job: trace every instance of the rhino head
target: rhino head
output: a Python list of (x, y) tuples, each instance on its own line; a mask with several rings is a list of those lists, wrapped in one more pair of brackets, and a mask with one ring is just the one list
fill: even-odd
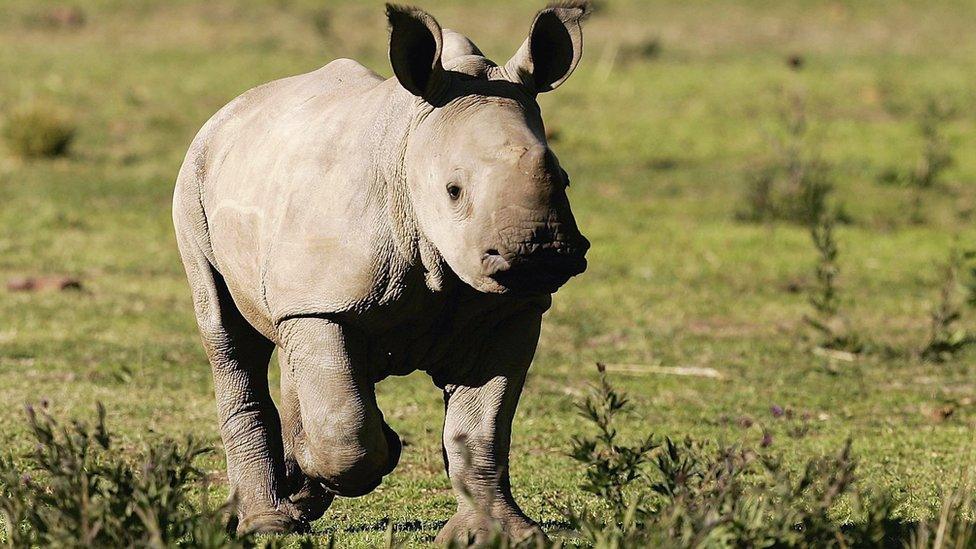
[(507, 64), (500, 66), (485, 58), (470, 39), (439, 26), (432, 16), (418, 9), (387, 5), (387, 14), (391, 25), (390, 58), (397, 82), (413, 96), (415, 113), (404, 156), (406, 186), (420, 232), (461, 280), (484, 293), (552, 293), (586, 268), (585, 254), (590, 244), (577, 227), (567, 196), (568, 177), (548, 144), (537, 96), (561, 85), (576, 67), (582, 53), (581, 21), (588, 11), (586, 3), (570, 2), (544, 8), (535, 17), (528, 37)]

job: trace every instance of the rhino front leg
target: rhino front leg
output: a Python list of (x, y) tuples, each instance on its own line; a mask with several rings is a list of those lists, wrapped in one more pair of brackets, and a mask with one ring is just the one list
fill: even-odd
[(289, 365), (283, 352), (279, 357), (281, 372), (281, 381), (280, 385), (281, 401), (280, 411), (283, 437), (286, 484), (290, 502), (298, 508), (306, 521), (311, 522), (321, 517), (332, 503), (335, 495), (324, 488), (320, 482), (307, 476), (301, 469), (295, 455), (295, 440), (304, 437), (297, 391)]
[(436, 542), (446, 543), (453, 539), (464, 539), (471, 535), (482, 541), (495, 527), (499, 527), (512, 538), (518, 540), (541, 532), (537, 524), (525, 515), (513, 498), (508, 469), (512, 422), (526, 375), (537, 345), (542, 312), (533, 311), (517, 315), (495, 328), (488, 337), (490, 341), (465, 378), (444, 385), (446, 412), (443, 440), (447, 471), (457, 496), (458, 508), (456, 513), (438, 534)]
[(370, 377), (366, 339), (357, 331), (324, 318), (302, 317), (287, 320), (281, 324), (280, 331), (286, 371), (293, 392), (291, 396), (294, 416), (286, 433), (286, 442), (291, 458), (305, 476), (320, 483), (330, 492), (341, 496), (354, 497), (364, 495), (378, 486), (383, 476), (392, 471), (398, 461), (401, 447), (399, 438), (386, 424), (376, 403), (373, 383)]

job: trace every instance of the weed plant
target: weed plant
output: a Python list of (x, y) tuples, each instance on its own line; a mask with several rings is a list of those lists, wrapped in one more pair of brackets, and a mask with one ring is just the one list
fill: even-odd
[(11, 152), (23, 158), (52, 158), (67, 154), (76, 134), (76, 127), (65, 114), (56, 108), (38, 103), (34, 103), (15, 108), (7, 115), (3, 131), (3, 136)]
[(901, 170), (897, 168), (890, 168), (881, 173), (878, 178), (881, 183), (905, 186), (912, 190), (912, 198), (910, 214), (910, 221), (916, 224), (924, 223), (924, 196), (927, 191), (943, 183), (945, 172), (955, 164), (955, 158), (953, 154), (951, 144), (945, 134), (944, 128), (952, 114), (952, 110), (935, 99), (929, 99), (917, 116), (917, 126), (919, 135), (923, 143), (922, 150), (912, 170)]
[(816, 154), (811, 151), (809, 145), (807, 113), (800, 97), (792, 97), (789, 108), (781, 117), (783, 139), (773, 141), (774, 154), (750, 172), (745, 207), (736, 214), (740, 220), (752, 222), (786, 221), (806, 226), (812, 225), (828, 213), (830, 196), (834, 187), (830, 166)]
[[(960, 272), (964, 263), (964, 255), (954, 248), (942, 270), (942, 280), (939, 292), (939, 299), (930, 316), (930, 327), (928, 340), (920, 353), (923, 359), (935, 362), (946, 362), (951, 360), (966, 347), (976, 341), (976, 337), (963, 324), (963, 299), (959, 296)], [(970, 302), (973, 296), (971, 294), (965, 299)]]
[(232, 538), (226, 532), (225, 517), (232, 512), (233, 504), (212, 507), (207, 500), (206, 472), (198, 466), (199, 459), (212, 451), (190, 437), (182, 444), (167, 440), (150, 446), (135, 464), (127, 461), (105, 425), (105, 410), (100, 404), (94, 425), (79, 421), (62, 423), (51, 416), (44, 406), (26, 411), (35, 448), (23, 460), (9, 454), (0, 458), (0, 515), (3, 519), (4, 543), (10, 547), (248, 547), (256, 543), (252, 537)]

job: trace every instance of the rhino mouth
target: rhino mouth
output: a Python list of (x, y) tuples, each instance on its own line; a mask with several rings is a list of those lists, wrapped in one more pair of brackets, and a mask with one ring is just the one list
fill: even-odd
[(535, 253), (527, 257), (516, 256), (509, 260), (500, 254), (489, 252), (484, 259), (484, 264), (490, 273), (488, 277), (500, 286), (502, 292), (522, 294), (554, 293), (572, 277), (584, 272), (588, 263), (582, 254), (573, 253), (565, 248), (561, 249), (554, 248)]

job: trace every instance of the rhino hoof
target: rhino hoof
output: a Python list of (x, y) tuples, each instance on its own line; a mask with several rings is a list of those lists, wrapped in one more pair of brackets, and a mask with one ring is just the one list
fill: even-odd
[(335, 498), (335, 494), (328, 491), (318, 482), (306, 478), (304, 485), (299, 491), (289, 497), (289, 500), (300, 513), (301, 520), (307, 523), (312, 522), (322, 517)]
[(300, 518), (296, 518), (284, 511), (274, 510), (250, 515), (240, 520), (236, 530), (238, 535), (247, 534), (269, 534), (300, 533), (309, 532), (311, 523)]
[(448, 521), (436, 536), (435, 543), (442, 545), (446, 545), (452, 542), (483, 544), (491, 542), (496, 535), (501, 534), (506, 538), (517, 543), (525, 541), (531, 538), (539, 538), (548, 541), (548, 537), (537, 524), (527, 519), (516, 516), (499, 521), (491, 519), (480, 513), (458, 512)]

